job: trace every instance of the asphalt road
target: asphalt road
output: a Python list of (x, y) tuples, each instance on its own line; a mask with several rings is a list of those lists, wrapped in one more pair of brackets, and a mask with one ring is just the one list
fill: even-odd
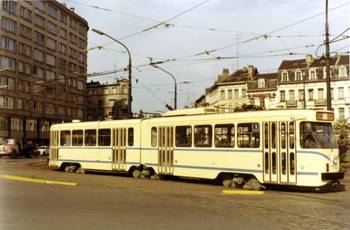
[[(350, 191), (332, 193), (318, 193), (267, 191), (262, 195), (226, 195), (222, 193), (223, 188), (209, 183), (183, 180), (179, 181), (169, 180), (163, 181), (141, 180), (120, 176), (101, 174), (70, 174), (48, 169), (44, 161), (23, 159), (15, 161), (0, 161), (0, 175), (4, 174), (64, 181), (77, 182), (78, 186), (53, 185), (0, 179), (0, 229), (130, 229), (277, 229), (350, 229)], [(347, 177), (343, 184), (348, 185), (350, 181)]]

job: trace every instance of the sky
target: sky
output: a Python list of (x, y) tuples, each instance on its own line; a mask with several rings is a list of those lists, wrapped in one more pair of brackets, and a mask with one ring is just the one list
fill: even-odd
[[(96, 34), (91, 28), (100, 30), (125, 44), (130, 50), (132, 57), (132, 110), (135, 114), (141, 110), (145, 112), (167, 112), (165, 104), (174, 105), (174, 82), (169, 75), (149, 65), (150, 61), (163, 62), (159, 66), (172, 74), (177, 79), (178, 95), (178, 109), (188, 106), (205, 93), (205, 89), (212, 85), (224, 68), (228, 68), (231, 73), (248, 65), (253, 65), (258, 68), (259, 73), (276, 72), (282, 60), (290, 60), (304, 58), (306, 54), (321, 56), (326, 49), (322, 45), (324, 38), (325, 0), (136, 0), (58, 0), (62, 3), (74, 8), (75, 12), (87, 20), (89, 25), (88, 42), (88, 73), (119, 70), (115, 73), (96, 77), (89, 77), (88, 81), (97, 80), (103, 83), (112, 83), (119, 79), (128, 77), (128, 73), (122, 70), (128, 66), (128, 56), (124, 48), (107, 37)], [(341, 34), (340, 41), (331, 43), (330, 52), (341, 54), (349, 52), (349, 38), (344, 36), (349, 36), (350, 12), (350, 0), (329, 0), (329, 26), (330, 40)]]

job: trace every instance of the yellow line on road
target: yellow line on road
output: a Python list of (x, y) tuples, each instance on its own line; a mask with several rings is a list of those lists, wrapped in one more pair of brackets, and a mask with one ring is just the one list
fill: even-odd
[(56, 181), (48, 180), (33, 178), (22, 177), (18, 176), (8, 175), (1, 175), (1, 178), (9, 180), (21, 181), (28, 182), (36, 183), (47, 184), (65, 185), (68, 186), (75, 186), (78, 184), (73, 182)]
[(263, 195), (264, 193), (264, 191), (260, 191), (246, 190), (223, 190), (222, 193), (232, 195)]

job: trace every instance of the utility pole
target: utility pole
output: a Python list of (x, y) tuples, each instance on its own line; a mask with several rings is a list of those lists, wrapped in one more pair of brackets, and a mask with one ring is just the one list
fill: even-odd
[(327, 98), (327, 110), (332, 110), (331, 97), (331, 85), (330, 66), (330, 57), (329, 38), (329, 34), (328, 15), (328, 0), (326, 0), (325, 20), (325, 47), (326, 69), (326, 80)]

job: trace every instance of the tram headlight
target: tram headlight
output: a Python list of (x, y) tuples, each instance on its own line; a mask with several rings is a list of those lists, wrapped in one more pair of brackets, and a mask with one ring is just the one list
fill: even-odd
[(337, 157), (333, 157), (331, 160), (331, 162), (335, 165), (339, 164), (338, 163), (338, 158)]

